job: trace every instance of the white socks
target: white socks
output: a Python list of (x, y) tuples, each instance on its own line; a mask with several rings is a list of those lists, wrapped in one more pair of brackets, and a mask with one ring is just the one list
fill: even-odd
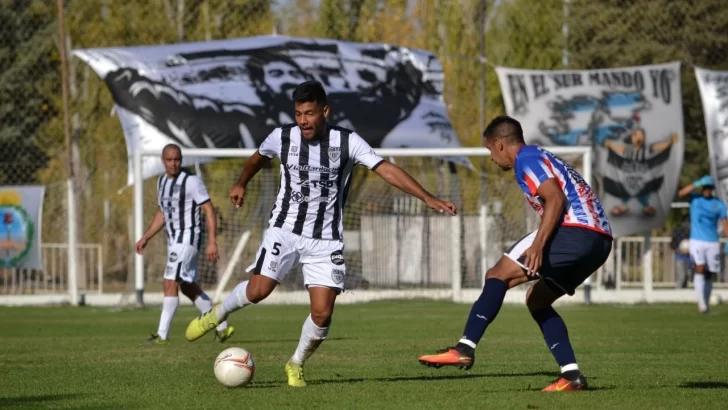
[[(194, 302), (195, 305), (202, 314), (212, 309), (213, 305), (211, 300), (208, 295), (203, 291)], [(227, 329), (228, 325), (226, 321), (223, 321), (216, 329), (219, 333)]]
[(300, 340), (297, 348), (291, 360), (294, 364), (301, 365), (314, 353), (319, 346), (326, 338), (330, 327), (322, 328), (316, 326), (309, 315), (304, 323)]
[(162, 340), (167, 340), (171, 323), (172, 320), (179, 304), (179, 297), (175, 296), (165, 296), (163, 300), (162, 311), (161, 315), (158, 329), (157, 334)]
[(248, 299), (246, 294), (249, 281), (243, 281), (236, 286), (233, 290), (217, 308), (216, 313), (218, 318), (222, 319), (227, 318), (229, 314), (246, 306), (252, 303)]
[(710, 282), (710, 287), (712, 290), (712, 281), (705, 279), (705, 275), (701, 273), (694, 273), (694, 286), (698, 302), (698, 307), (700, 312), (704, 312), (708, 310), (707, 303), (710, 301), (706, 299), (706, 293), (708, 296), (710, 291), (706, 291), (708, 287), (705, 282)]

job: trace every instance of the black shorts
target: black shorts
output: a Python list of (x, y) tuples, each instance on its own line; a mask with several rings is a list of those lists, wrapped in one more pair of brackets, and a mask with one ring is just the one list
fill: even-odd
[[(609, 236), (589, 229), (569, 226), (559, 226), (544, 248), (543, 253), (543, 262), (538, 274), (549, 288), (560, 295), (566, 294), (573, 295), (576, 288), (604, 264), (612, 249), (613, 239)], [(505, 256), (513, 260), (523, 267), (525, 260), (521, 256), (524, 251), (530, 247), (534, 240), (537, 232), (535, 231), (520, 239), (505, 252)]]

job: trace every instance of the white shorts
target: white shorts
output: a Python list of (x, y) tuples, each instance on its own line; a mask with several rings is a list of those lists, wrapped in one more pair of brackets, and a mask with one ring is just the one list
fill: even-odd
[(337, 240), (327, 240), (306, 238), (278, 228), (271, 228), (266, 231), (261, 245), (257, 252), (255, 262), (247, 268), (247, 272), (257, 273), (273, 279), (280, 283), (291, 269), (299, 262), (303, 264), (304, 286), (309, 287), (327, 287), (340, 291), (344, 289), (344, 281), (346, 274), (346, 267), (343, 254), (344, 246), (343, 241)]
[(164, 279), (180, 282), (195, 283), (197, 279), (198, 263), (198, 249), (194, 246), (187, 244), (173, 243), (168, 246), (168, 252), (167, 263), (164, 275)]
[(706, 265), (707, 270), (712, 273), (718, 273), (720, 270), (720, 242), (713, 242), (690, 239), (690, 254), (691, 258), (696, 265)]

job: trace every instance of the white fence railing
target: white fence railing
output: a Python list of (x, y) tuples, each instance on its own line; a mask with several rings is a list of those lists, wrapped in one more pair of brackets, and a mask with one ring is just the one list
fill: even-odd
[[(644, 286), (644, 280), (643, 276), (645, 263), (651, 263), (652, 285), (656, 288), (674, 288), (680, 286), (675, 252), (670, 247), (671, 237), (650, 237), (651, 261), (645, 261), (645, 237), (632, 236), (618, 238), (614, 250), (615, 275), (613, 284), (617, 290), (624, 288), (640, 288)], [(728, 256), (722, 252), (726, 239), (721, 239), (721, 270), (714, 278), (714, 287), (728, 287), (725, 272), (728, 260)], [(691, 281), (690, 274), (687, 279)]]
[[(683, 284), (678, 275), (675, 253), (670, 247), (670, 237), (650, 237), (650, 247), (645, 247), (646, 237), (632, 236), (618, 238), (609, 261), (592, 278), (592, 287), (598, 291), (602, 291), (619, 293), (623, 290), (628, 291), (643, 289), (647, 292), (678, 288)], [(45, 270), (39, 271), (19, 269), (0, 269), (0, 295), (68, 295), (68, 245), (60, 243), (44, 243), (42, 247), (42, 259)], [(79, 244), (77, 248), (77, 277), (80, 290), (88, 295), (101, 295), (104, 291), (104, 273), (103, 250), (101, 244)], [(716, 289), (728, 289), (728, 254), (721, 253), (722, 268), (713, 280)], [(645, 277), (650, 279), (649, 283), (645, 282)], [(723, 245), (728, 239), (722, 239)], [(690, 272), (687, 281), (691, 281)], [(688, 282), (687, 287), (693, 286)]]
[[(7, 268), (0, 269), (0, 294), (64, 294), (68, 292), (67, 282), (68, 278), (68, 244), (58, 243), (43, 243), (41, 247), (41, 257), (44, 269), (40, 271), (36, 270)], [(79, 287), (87, 293), (103, 293), (104, 270), (102, 244), (77, 244), (77, 275)]]

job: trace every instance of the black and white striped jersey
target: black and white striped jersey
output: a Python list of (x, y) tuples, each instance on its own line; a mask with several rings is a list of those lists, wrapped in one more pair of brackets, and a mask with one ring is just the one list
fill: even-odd
[(268, 226), (282, 228), (304, 237), (318, 239), (343, 240), (343, 212), (353, 167), (358, 163), (374, 171), (384, 160), (356, 133), (348, 129), (329, 125), (325, 137), (315, 141), (307, 141), (301, 137), (300, 129), (293, 123), (274, 130), (259, 147), (259, 153), (270, 158), (278, 157), (281, 161), (281, 183)]
[(200, 206), (210, 201), (210, 197), (204, 184), (199, 177), (183, 170), (176, 177), (170, 178), (165, 174), (158, 179), (158, 204), (164, 216), (167, 235), (169, 244), (176, 243), (188, 244), (199, 248), (201, 236), (200, 215)]

